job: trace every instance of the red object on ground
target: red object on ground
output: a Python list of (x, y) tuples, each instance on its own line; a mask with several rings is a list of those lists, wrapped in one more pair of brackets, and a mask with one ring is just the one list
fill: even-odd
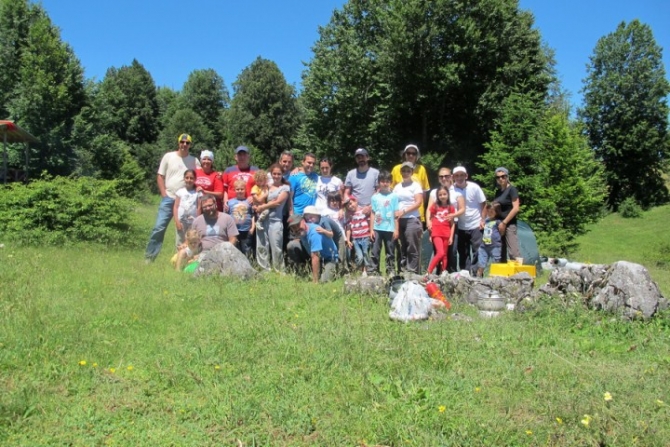
[(430, 282), (426, 285), (425, 289), (429, 296), (434, 299), (441, 301), (445, 304), (447, 310), (450, 310), (451, 306), (450, 302), (446, 298), (441, 291), (438, 285), (434, 282)]

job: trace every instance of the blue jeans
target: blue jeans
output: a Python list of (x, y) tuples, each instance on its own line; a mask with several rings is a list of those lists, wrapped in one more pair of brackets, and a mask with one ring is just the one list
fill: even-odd
[(501, 260), (501, 245), (491, 245), (481, 244), (478, 251), (478, 268), (485, 269), (488, 264), (489, 259), (494, 263), (499, 263)]
[(145, 258), (153, 261), (157, 257), (161, 250), (167, 228), (173, 216), (173, 207), (175, 200), (169, 197), (163, 197), (160, 203), (158, 211), (158, 215), (145, 252)]
[(371, 263), (369, 255), (370, 242), (370, 238), (353, 238), (353, 246), (355, 250), (356, 261), (356, 265), (359, 267), (365, 266), (367, 268), (371, 267)]

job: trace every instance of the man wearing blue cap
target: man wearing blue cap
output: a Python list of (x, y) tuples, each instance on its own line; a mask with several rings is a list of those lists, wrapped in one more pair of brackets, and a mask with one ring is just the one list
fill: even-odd
[(229, 198), (235, 198), (236, 194), (234, 185), (236, 180), (241, 179), (246, 182), (246, 197), (250, 197), (252, 188), (255, 184), (253, 177), (258, 168), (250, 165), (250, 150), (245, 146), (238, 146), (235, 150), (235, 156), (236, 164), (225, 169), (223, 174), (224, 194), (223, 199), (225, 212), (229, 212), (228, 203)]
[(157, 174), (157, 185), (162, 198), (159, 206), (158, 215), (145, 252), (145, 262), (149, 263), (153, 262), (160, 252), (164, 239), (165, 232), (173, 216), (173, 208), (177, 190), (184, 187), (184, 172), (189, 169), (194, 170), (201, 166), (199, 160), (189, 153), (192, 141), (191, 135), (183, 133), (178, 138), (178, 149), (164, 155), (159, 166)]

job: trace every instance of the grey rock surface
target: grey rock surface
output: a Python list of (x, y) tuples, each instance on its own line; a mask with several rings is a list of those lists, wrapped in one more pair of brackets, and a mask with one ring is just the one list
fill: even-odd
[(228, 242), (222, 242), (213, 247), (203, 255), (199, 265), (194, 274), (195, 277), (211, 275), (214, 274), (227, 277), (232, 277), (240, 279), (248, 279), (256, 275), (256, 271), (251, 265), (249, 261), (235, 246)]

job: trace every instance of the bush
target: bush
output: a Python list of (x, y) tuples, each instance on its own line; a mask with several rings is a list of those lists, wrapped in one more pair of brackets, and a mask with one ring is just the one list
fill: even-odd
[(37, 245), (63, 245), (76, 242), (94, 242), (106, 245), (135, 245), (138, 238), (133, 236), (134, 230), (130, 223), (135, 202), (120, 195), (118, 181), (98, 180), (87, 178), (75, 179), (59, 177), (52, 179), (46, 178), (25, 185), (16, 183), (7, 186), (0, 196), (0, 226), (3, 230), (3, 238), (20, 244)]
[(627, 197), (619, 206), (619, 212), (622, 217), (627, 218), (637, 218), (641, 217), (642, 213), (642, 209), (638, 203), (631, 197)]

